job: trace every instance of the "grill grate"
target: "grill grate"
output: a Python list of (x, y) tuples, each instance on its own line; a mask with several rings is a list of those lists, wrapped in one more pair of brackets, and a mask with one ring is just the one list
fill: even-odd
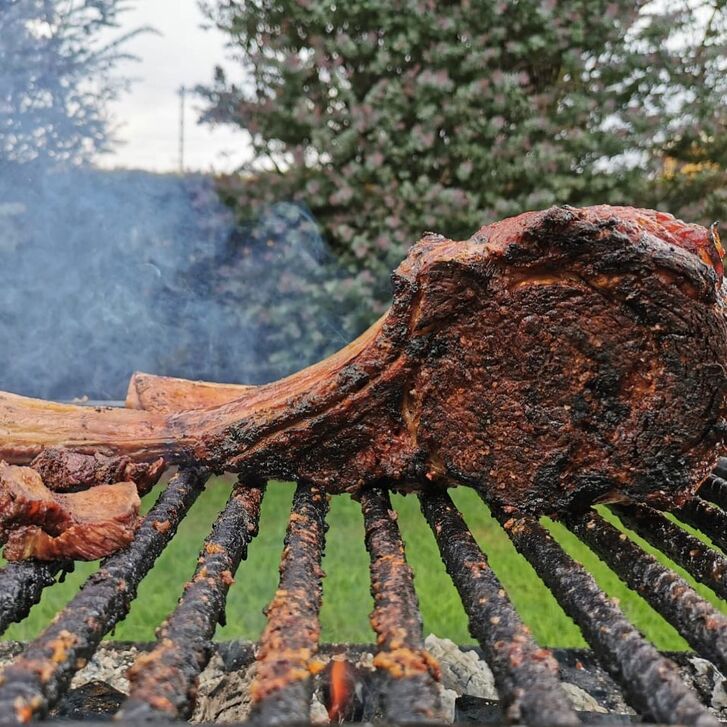
[[(104, 635), (126, 616), (139, 584), (174, 534), (204, 485), (206, 473), (186, 469), (173, 477), (145, 519), (130, 547), (106, 559), (49, 627), (6, 667), (0, 678), (0, 716), (20, 723), (46, 716), (67, 692), (72, 678), (97, 649)], [(683, 677), (678, 664), (649, 644), (582, 566), (575, 562), (536, 519), (492, 508), (493, 513), (520, 553), (526, 558), (582, 632), (600, 666), (619, 684), (626, 702), (648, 721), (676, 724), (718, 725), (718, 720)], [(138, 657), (130, 672), (130, 693), (118, 714), (126, 720), (185, 719), (192, 713), (197, 679), (211, 657), (215, 625), (223, 621), (228, 588), (257, 531), (264, 482), (237, 483), (204, 544), (193, 575), (176, 608), (159, 630), (155, 647)], [(419, 494), (422, 512), (433, 532), (448, 573), (460, 595), (472, 632), (491, 668), (507, 720), (534, 725), (575, 725), (581, 721), (561, 685), (558, 660), (534, 641), (447, 492)], [(267, 623), (257, 651), (251, 719), (257, 726), (309, 721), (318, 641), (328, 500), (322, 491), (305, 483), (297, 484), (281, 559), (279, 588), (267, 611)], [(376, 688), (362, 698), (374, 701), (358, 711), (390, 723), (442, 721), (436, 665), (425, 650), (417, 596), (389, 493), (371, 488), (360, 497), (369, 555), (377, 650), (374, 660)], [(727, 618), (702, 599), (682, 578), (642, 550), (633, 540), (592, 511), (566, 520), (567, 527), (672, 624), (697, 653), (727, 672)], [(727, 595), (727, 559), (666, 516), (644, 505), (620, 505), (610, 508), (621, 521), (722, 597)], [(44, 589), (73, 564), (25, 562), (0, 568), (0, 631), (25, 617)], [(719, 475), (727, 473), (723, 462), (699, 493), (676, 512), (678, 519), (702, 531), (720, 548), (727, 546), (727, 482)]]
[(246, 557), (248, 545), (257, 534), (260, 510), (264, 489), (263, 485), (238, 483), (203, 546), (193, 578), (187, 585), (177, 607), (160, 630), (156, 648), (138, 658), (130, 671), (131, 692), (121, 712), (126, 719), (149, 719), (157, 713), (173, 718), (189, 718), (193, 707), (193, 688), (195, 681), (209, 660), (212, 648), (211, 642), (217, 623), (223, 620), (227, 592), (241, 560)]
[(573, 618), (604, 667), (622, 688), (629, 704), (639, 713), (655, 721), (672, 724), (701, 724), (710, 719), (709, 714), (681, 679), (676, 665), (659, 653), (628, 621), (616, 604), (607, 598), (584, 568), (569, 557), (542, 526), (531, 518), (515, 518), (497, 509), (494, 513), (518, 549), (532, 565), (539, 576), (546, 584), (567, 614)]
[(304, 722), (308, 719), (312, 688), (309, 667), (310, 661), (317, 652), (320, 631), (319, 614), (321, 604), (323, 571), (321, 565), (325, 543), (327, 499), (319, 489), (300, 483), (295, 492), (280, 568), (280, 585), (267, 611), (267, 624), (261, 637), (257, 663), (257, 675), (252, 689), (253, 715), (259, 722), (273, 725), (289, 721)]

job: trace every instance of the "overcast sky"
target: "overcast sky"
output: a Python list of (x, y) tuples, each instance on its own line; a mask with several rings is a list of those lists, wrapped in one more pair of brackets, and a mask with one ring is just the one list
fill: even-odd
[[(111, 110), (118, 127), (117, 135), (122, 141), (115, 153), (103, 156), (99, 161), (102, 166), (138, 168), (156, 171), (176, 171), (179, 165), (178, 147), (180, 108), (178, 90), (182, 84), (192, 88), (195, 84), (210, 82), (216, 63), (230, 69), (230, 64), (225, 62), (225, 36), (215, 29), (202, 29), (205, 19), (198, 7), (197, 0), (136, 0), (135, 7), (122, 15), (123, 31), (146, 25), (153, 26), (160, 34), (143, 34), (128, 44), (128, 50), (139, 58), (138, 62), (123, 64), (119, 71), (137, 79), (129, 91), (113, 105)], [(200, 101), (188, 94), (186, 108), (185, 166), (188, 170), (229, 171), (247, 157), (248, 149), (244, 132), (198, 125), (197, 120)]]

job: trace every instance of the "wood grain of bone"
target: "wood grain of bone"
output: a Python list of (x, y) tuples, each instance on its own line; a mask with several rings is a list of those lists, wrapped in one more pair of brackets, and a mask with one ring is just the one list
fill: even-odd
[(666, 214), (645, 210), (602, 206), (580, 209), (560, 208), (528, 213), (483, 228), (465, 242), (427, 234), (393, 274), (393, 304), (386, 314), (356, 341), (327, 359), (285, 379), (261, 386), (240, 387), (139, 375), (132, 380), (126, 410), (90, 410), (7, 396), (0, 397), (0, 458), (17, 463), (27, 462), (45, 446), (63, 446), (79, 451), (126, 455), (139, 462), (163, 456), (170, 463), (191, 463), (266, 477), (306, 480), (331, 492), (358, 491), (367, 485), (416, 486), (467, 484), (484, 492), (490, 500), (534, 513), (556, 513), (597, 501), (627, 497), (664, 506), (694, 492), (715, 463), (724, 428), (727, 346), (721, 246), (716, 230), (685, 224)]

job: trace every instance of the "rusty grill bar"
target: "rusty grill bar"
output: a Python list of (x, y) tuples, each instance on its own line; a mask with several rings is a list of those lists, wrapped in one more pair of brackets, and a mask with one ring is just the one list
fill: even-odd
[(421, 618), (413, 582), (413, 573), (406, 560), (403, 544), (388, 492), (377, 488), (363, 493), (361, 497), (361, 507), (364, 519), (366, 547), (370, 554), (371, 592), (375, 603), (371, 622), (377, 637), (377, 652), (373, 664), (383, 676), (380, 694), (383, 715), (386, 720), (394, 722), (423, 721), (440, 721), (440, 706), (436, 688), (437, 666), (424, 648)]
[(261, 637), (256, 665), (257, 669), (251, 695), (253, 701), (252, 718), (267, 725), (305, 721), (309, 718), (312, 684), (310, 669), (311, 661), (317, 652), (320, 632), (319, 613), (321, 604), (323, 571), (321, 565), (325, 545), (326, 517), (328, 510), (328, 497), (320, 489), (300, 482), (294, 496), (280, 567), (280, 584), (273, 600), (267, 608), (267, 625)]
[(471, 634), (480, 643), (495, 677), (498, 689), (508, 709), (508, 715), (513, 722), (523, 721), (532, 725), (571, 725), (579, 722), (558, 681), (558, 666), (550, 652), (538, 646), (521, 620), (483, 554), (448, 495), (444, 492), (420, 497), (421, 508), (436, 538), (445, 566), (459, 593), (469, 620)]
[[(130, 547), (106, 559), (52, 624), (22, 651), (0, 675), (0, 716), (19, 723), (43, 718), (67, 691), (71, 680), (115, 624), (126, 616), (139, 584), (176, 531), (204, 485), (207, 474), (189, 469), (173, 477), (144, 521)], [(236, 485), (203, 546), (195, 570), (174, 611), (160, 629), (155, 647), (138, 657), (130, 672), (131, 691), (118, 716), (133, 721), (187, 719), (193, 708), (198, 677), (209, 661), (216, 624), (224, 620), (227, 592), (257, 530), (265, 483), (247, 480)], [(534, 725), (574, 725), (582, 721), (561, 685), (558, 661), (533, 639), (447, 492), (435, 490), (418, 495), (422, 512), (432, 530), (445, 567), (460, 596), (473, 634), (492, 670), (507, 721)], [(597, 585), (591, 575), (570, 557), (536, 519), (490, 507), (506, 533), (582, 632), (600, 665), (621, 688), (626, 701), (645, 719), (665, 723), (716, 725), (720, 723), (681, 675), (677, 664), (650, 644)], [(295, 493), (281, 557), (279, 587), (267, 610), (267, 623), (257, 650), (250, 719), (255, 726), (309, 722), (315, 679), (322, 666), (317, 657), (328, 497), (318, 488), (299, 482)], [(421, 618), (413, 577), (388, 491), (372, 488), (360, 495), (374, 607), (370, 620), (376, 636), (374, 689), (361, 713), (386, 722), (434, 722), (442, 720), (437, 666), (424, 647)], [(631, 588), (637, 591), (683, 635), (697, 653), (727, 672), (727, 619), (680, 578), (592, 509), (581, 516), (568, 518), (565, 524)], [(724, 599), (727, 592), (727, 558), (666, 516), (646, 506), (614, 505), (610, 509), (623, 523)], [(73, 564), (24, 562), (0, 568), (0, 634), (11, 623), (22, 620), (47, 588)], [(704, 533), (719, 548), (727, 546), (727, 488), (725, 460), (696, 496), (676, 512), (678, 519)]]
[(133, 720), (148, 719), (156, 715), (172, 718), (188, 718), (191, 714), (197, 677), (208, 663), (212, 648), (211, 642), (217, 623), (223, 620), (227, 593), (240, 562), (247, 556), (247, 546), (257, 534), (259, 517), (264, 488), (261, 483), (240, 483), (234, 487), (226, 506), (215, 522), (211, 533), (203, 545), (192, 580), (188, 583), (176, 609), (160, 629), (157, 646), (150, 652), (143, 654), (136, 660), (129, 673), (131, 691), (122, 711), (122, 717)]

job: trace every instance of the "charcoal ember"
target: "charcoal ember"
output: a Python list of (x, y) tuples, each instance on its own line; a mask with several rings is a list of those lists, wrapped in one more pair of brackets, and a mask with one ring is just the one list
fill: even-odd
[(90, 487), (102, 484), (114, 484), (120, 482), (134, 482), (142, 495), (149, 491), (159, 480), (164, 470), (165, 463), (163, 458), (158, 458), (154, 461), (137, 463), (125, 456), (108, 456), (98, 453), (89, 455), (71, 451), (61, 447), (50, 447), (42, 451), (30, 464), (40, 475), (47, 488), (59, 492)]
[(117, 712), (125, 697), (124, 693), (102, 681), (91, 681), (80, 687), (74, 688), (67, 693), (54, 712), (53, 716), (64, 719), (73, 720), (86, 720), (90, 719), (106, 721), (112, 719), (113, 715)]
[[(326, 662), (318, 676), (318, 687), (313, 694), (319, 702), (326, 707), (327, 720), (333, 723), (348, 722), (369, 722), (374, 718), (373, 707), (375, 700), (375, 672), (372, 668), (373, 663), (363, 665), (355, 662), (342, 653), (336, 653)], [(319, 664), (325, 663), (322, 658)]]
[(94, 560), (110, 554), (130, 543), (139, 523), (140, 501), (135, 483), (127, 482), (98, 486), (94, 489), (73, 493), (56, 493), (47, 488), (38, 473), (32, 468), (14, 466), (0, 461), (0, 542), (5, 542), (4, 557), (10, 561), (34, 558), (41, 560), (67, 559)]

